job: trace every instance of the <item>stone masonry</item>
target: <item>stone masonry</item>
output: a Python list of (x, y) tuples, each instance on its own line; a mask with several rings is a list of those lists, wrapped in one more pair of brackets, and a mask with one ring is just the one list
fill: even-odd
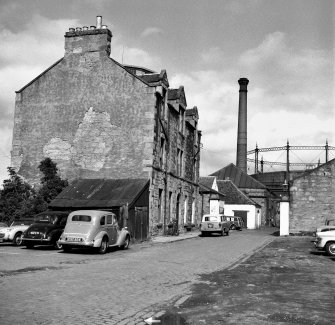
[(16, 97), (12, 149), (11, 155), (13, 168), (31, 184), (39, 183), (40, 175), (38, 165), (45, 157), (49, 157), (57, 163), (61, 176), (69, 181), (80, 178), (108, 178), (112, 179), (131, 178), (150, 178), (149, 218), (151, 231), (157, 227), (158, 231), (164, 231), (164, 227), (172, 219), (178, 219), (181, 229), (185, 222), (195, 222), (198, 211), (197, 205), (200, 152), (200, 141), (201, 135), (197, 128), (198, 118), (197, 108), (187, 109), (184, 88), (170, 89), (165, 69), (158, 73), (145, 68), (122, 65), (109, 57), (111, 44), (112, 32), (105, 26), (71, 29), (65, 33), (65, 56), (17, 92)]
[(315, 228), (323, 224), (326, 219), (335, 219), (335, 159), (330, 161), (309, 172), (307, 172), (301, 176), (293, 180), (290, 189), (290, 232), (308, 231), (315, 231)]

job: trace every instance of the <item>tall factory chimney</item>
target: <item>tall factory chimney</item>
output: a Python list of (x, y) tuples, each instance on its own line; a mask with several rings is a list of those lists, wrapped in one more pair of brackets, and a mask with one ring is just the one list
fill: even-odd
[(236, 166), (242, 170), (243, 172), (247, 173), (247, 91), (248, 93), (247, 86), (250, 81), (246, 78), (239, 78), (238, 82), (240, 86), (239, 95), (239, 102), (238, 125), (237, 149)]

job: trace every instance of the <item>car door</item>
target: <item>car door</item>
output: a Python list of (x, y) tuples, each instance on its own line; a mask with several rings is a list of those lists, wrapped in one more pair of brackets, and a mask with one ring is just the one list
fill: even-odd
[(107, 232), (109, 237), (109, 245), (113, 245), (116, 244), (117, 238), (117, 223), (114, 215), (107, 215), (106, 218), (107, 218), (106, 229)]

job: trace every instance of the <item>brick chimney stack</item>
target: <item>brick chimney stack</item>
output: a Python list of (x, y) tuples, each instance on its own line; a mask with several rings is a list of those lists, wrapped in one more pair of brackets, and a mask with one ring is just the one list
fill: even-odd
[(247, 86), (250, 81), (246, 78), (239, 78), (238, 82), (240, 86), (239, 95), (239, 105), (238, 122), (238, 126), (237, 147), (236, 166), (242, 170), (243, 172), (247, 173), (247, 91), (248, 93)]
[(96, 26), (90, 26), (90, 28), (87, 26), (73, 28), (69, 28), (69, 31), (65, 33), (65, 56), (74, 55), (94, 54), (105, 55), (110, 56), (111, 41), (112, 35), (111, 31), (107, 27), (106, 25), (102, 25), (102, 16), (97, 16), (96, 22)]

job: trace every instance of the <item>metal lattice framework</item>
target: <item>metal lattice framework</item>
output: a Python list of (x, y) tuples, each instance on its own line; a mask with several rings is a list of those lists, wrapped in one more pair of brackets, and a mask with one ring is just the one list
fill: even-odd
[[(288, 141), (286, 146), (277, 147), (261, 148), (256, 147), (256, 148), (247, 152), (247, 155), (254, 155), (255, 157), (254, 159), (250, 158), (247, 158), (247, 161), (255, 164), (255, 173), (258, 173), (259, 169), (259, 163), (261, 166), (261, 172), (263, 172), (263, 164), (269, 165), (286, 166), (286, 170), (289, 171), (290, 167), (297, 166), (302, 166), (307, 169), (314, 168), (319, 164), (317, 163), (312, 163), (302, 162), (294, 163), (290, 162), (289, 152), (295, 150), (302, 150), (306, 151), (313, 150), (325, 150), (325, 161), (328, 162), (329, 152), (333, 150), (335, 151), (335, 147), (329, 145), (327, 140), (325, 146), (290, 146)], [(272, 151), (286, 151), (286, 162), (278, 162), (266, 161), (262, 158), (260, 162), (258, 156), (260, 152), (269, 152)]]

